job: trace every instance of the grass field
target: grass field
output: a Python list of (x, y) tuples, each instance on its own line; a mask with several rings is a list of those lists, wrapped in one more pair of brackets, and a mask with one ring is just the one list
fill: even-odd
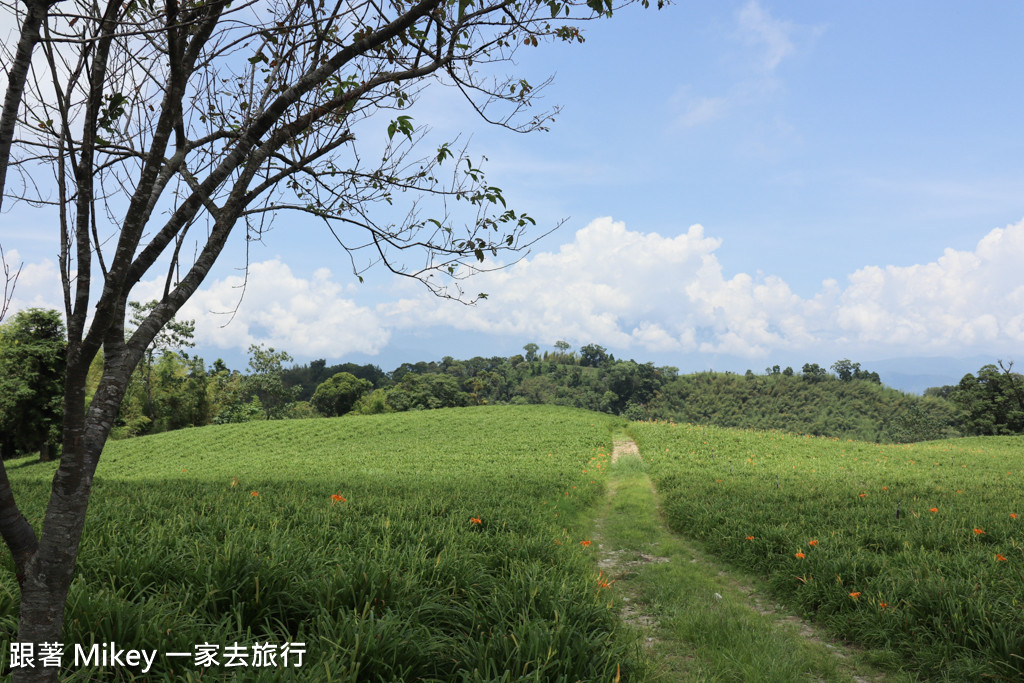
[[(673, 670), (707, 680), (850, 680), (859, 668), (822, 656), (826, 643), (807, 643), (745, 605), (744, 592), (731, 589), (740, 577), (703, 569), (694, 552), (659, 532), (647, 475), (656, 483), (664, 519), (677, 533), (701, 543), (709, 556), (762, 578), (765, 591), (840, 637), (871, 648), (871, 662), (900, 672), (892, 680), (1020, 680), (1024, 667), (1024, 438), (984, 438), (895, 446), (686, 425), (623, 422), (602, 414), (547, 406), (499, 406), (345, 418), (251, 423), (181, 431), (109, 444), (101, 462), (67, 614), (63, 679), (75, 681), (608, 681), (671, 680)], [(661, 622), (662, 658), (649, 662), (634, 633), (620, 622), (617, 602), (626, 588), (597, 570), (598, 548), (590, 529), (596, 514), (623, 552), (641, 553), (656, 545), (669, 560), (640, 570), (634, 592)], [(25, 459), (6, 463), (16, 493), (29, 519), (38, 525), (55, 465)], [(105, 643), (157, 652), (153, 667), (74, 665), (71, 650)], [(614, 504), (604, 498), (612, 433), (635, 436), (643, 462), (616, 467)], [(8, 557), (0, 579), (0, 647), (5, 654), (16, 627), (17, 589)], [(193, 653), (204, 643), (215, 648), (218, 665), (204, 666), (166, 653)], [(302, 667), (293, 647), (286, 665), (281, 647), (303, 642)]]
[[(139, 667), (67, 667), (68, 680), (236, 680), (611, 681), (643, 678), (642, 657), (634, 638), (623, 631), (597, 573), (583, 512), (601, 496), (614, 419), (597, 414), (552, 407), (528, 406), (443, 410), (368, 417), (254, 423), (187, 430), (108, 444), (98, 471), (76, 578), (69, 599), (64, 639), (66, 667), (72, 646), (108, 642), (160, 652), (151, 672), (141, 677)], [(54, 466), (23, 461), (7, 462), (12, 483), (27, 516), (38, 525)], [(303, 666), (271, 667), (225, 667), (227, 648), (237, 643), (251, 664), (255, 646), (305, 642)], [(4, 653), (16, 625), (16, 587), (8, 558), (0, 587), (0, 638)], [(197, 668), (192, 660), (161, 656), (169, 652), (190, 652), (203, 643), (221, 646), (220, 666)]]
[(630, 428), (660, 494), (665, 517), (674, 531), (702, 541), (708, 552), (768, 579), (775, 595), (845, 639), (892, 652), (892, 663), (930, 680), (1021, 680), (1024, 670), (1024, 437), (992, 437), (892, 446), (781, 434), (668, 424), (634, 423)]

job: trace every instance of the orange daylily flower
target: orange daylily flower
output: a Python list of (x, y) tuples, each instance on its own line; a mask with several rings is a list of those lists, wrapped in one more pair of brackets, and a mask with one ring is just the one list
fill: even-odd
[(799, 559), (803, 559), (806, 557), (804, 553), (802, 552), (796, 552), (794, 556)]
[(470, 520), (471, 523), (477, 525), (481, 525), (483, 521), (479, 518), (475, 517), (471, 517)]
[(928, 510), (931, 512), (936, 513), (938, 512), (938, 508), (937, 507), (933, 507)]
[(745, 537), (745, 540), (752, 541), (756, 538), (752, 535), (750, 535)]
[(331, 495), (332, 505), (339, 502), (346, 502), (346, 500), (340, 493), (336, 493)]
[(976, 535), (980, 535), (985, 533), (982, 529), (978, 528), (974, 528), (973, 530)]
[(253, 490), (250, 495), (252, 496), (250, 497), (258, 497), (259, 495), (257, 491)]
[(580, 543), (582, 546), (587, 547), (592, 544), (590, 540), (584, 540), (580, 542)]
[(863, 498), (866, 497), (866, 493), (861, 493), (860, 492), (859, 497)]
[(1005, 557), (1000, 554), (996, 554), (994, 558), (998, 561), (1004, 562), (1008, 561), (1006, 557)]
[(816, 540), (811, 540), (809, 541), (809, 545), (813, 547), (814, 546), (818, 545), (819, 541), (815, 539)]
[(883, 602), (879, 602), (878, 604), (879, 608), (884, 610), (888, 605), (887, 603)]
[(857, 591), (849, 593), (849, 596), (855, 600), (861, 595), (861, 592)]
[(1010, 515), (1009, 515), (1011, 519), (1015, 519), (1019, 516), (1015, 513), (1010, 513)]

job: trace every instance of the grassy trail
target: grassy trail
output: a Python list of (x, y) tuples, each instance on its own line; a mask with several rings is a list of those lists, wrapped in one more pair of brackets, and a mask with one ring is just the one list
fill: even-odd
[(884, 674), (872, 667), (864, 653), (829, 639), (803, 620), (785, 613), (763, 596), (754, 579), (723, 569), (696, 547), (666, 529), (659, 515), (656, 494), (635, 446), (627, 437), (616, 437), (607, 497), (603, 510), (595, 522), (595, 538), (600, 546), (600, 568), (608, 582), (614, 583), (622, 608), (622, 618), (641, 632), (653, 665), (655, 681), (897, 681), (910, 680), (894, 674)]

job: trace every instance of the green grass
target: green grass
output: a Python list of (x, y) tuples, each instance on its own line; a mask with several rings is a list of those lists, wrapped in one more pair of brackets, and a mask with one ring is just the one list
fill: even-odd
[(666, 519), (675, 531), (698, 540), (715, 556), (764, 577), (777, 597), (837, 635), (869, 647), (889, 650), (922, 678), (957, 680), (1018, 680), (1024, 673), (1024, 537), (1020, 526), (1024, 521), (1024, 437), (989, 437), (897, 446), (685, 425), (637, 423), (630, 427), (661, 496)]
[[(803, 634), (798, 626), (777, 613), (769, 613), (769, 605), (761, 594), (764, 588), (757, 580), (734, 570), (727, 573), (717, 562), (663, 526), (652, 484), (640, 459), (627, 456), (613, 466), (610, 486), (615, 489), (603, 517), (603, 540), (606, 551), (614, 551), (616, 567), (608, 571), (617, 573), (616, 590), (629, 599), (631, 608), (625, 613), (642, 614), (653, 619), (645, 634), (654, 639), (649, 650), (653, 659), (653, 681), (758, 681), (788, 683), (795, 681), (832, 681), (875, 680), (880, 672), (869, 664), (864, 653)], [(890, 675), (886, 679), (893, 683), (900, 678)]]
[[(610, 447), (610, 429), (622, 426), (606, 416), (569, 409), (530, 406), (480, 408), (332, 419), (242, 424), (187, 430), (109, 444), (98, 469), (76, 578), (69, 597), (64, 644), (112, 643), (162, 652), (191, 651), (196, 644), (307, 643), (302, 669), (195, 669), (190, 661), (161, 657), (145, 680), (460, 681), (554, 681), (642, 679), (644, 663), (634, 640), (625, 633), (596, 583), (593, 549), (582, 546), (584, 511), (602, 497), (604, 474), (597, 466)], [(54, 465), (11, 463), (11, 481), (27, 516), (38, 525)], [(8, 562), (0, 587), (0, 640), (8, 641), (16, 632), (16, 585)], [(102, 671), (68, 668), (70, 679), (131, 680), (139, 671), (128, 667)]]

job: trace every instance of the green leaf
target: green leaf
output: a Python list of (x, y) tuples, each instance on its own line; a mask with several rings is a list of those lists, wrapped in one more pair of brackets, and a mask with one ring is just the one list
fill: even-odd
[(388, 132), (389, 140), (392, 139), (395, 133), (399, 132), (411, 139), (415, 129), (414, 128), (411, 117), (407, 115), (401, 115), (391, 122), (388, 128)]

